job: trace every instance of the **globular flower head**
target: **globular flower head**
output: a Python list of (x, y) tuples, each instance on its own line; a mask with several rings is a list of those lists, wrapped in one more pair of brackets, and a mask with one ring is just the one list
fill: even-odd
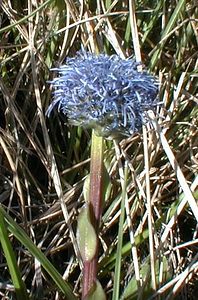
[(158, 87), (157, 80), (146, 72), (138, 72), (137, 68), (138, 64), (133, 59), (122, 59), (116, 55), (109, 56), (104, 54), (96, 55), (83, 51), (77, 53), (77, 57), (68, 58), (66, 64), (54, 70), (60, 75), (51, 82), (54, 89), (54, 99), (47, 111), (48, 116), (55, 106), (65, 115), (68, 123), (78, 126), (82, 126), (88, 128), (94, 128), (98, 134), (107, 137), (126, 137), (131, 135), (140, 130), (145, 119), (147, 110), (154, 109), (157, 103)]

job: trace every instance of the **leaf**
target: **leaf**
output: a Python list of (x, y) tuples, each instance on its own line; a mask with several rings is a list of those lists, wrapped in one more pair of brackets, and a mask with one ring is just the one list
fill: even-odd
[(89, 208), (89, 205), (86, 204), (82, 209), (78, 217), (77, 236), (77, 240), (79, 247), (80, 253), (83, 259), (83, 261), (91, 261), (95, 255), (96, 254), (97, 246), (97, 238), (93, 225), (91, 224)]
[(90, 295), (87, 296), (85, 300), (96, 300), (94, 299), (106, 300), (106, 296), (102, 287), (99, 281), (97, 279), (94, 290), (92, 291)]

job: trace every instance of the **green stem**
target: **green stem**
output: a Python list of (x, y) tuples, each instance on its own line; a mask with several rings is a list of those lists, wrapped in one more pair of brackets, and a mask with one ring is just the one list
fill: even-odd
[[(90, 177), (89, 199), (90, 209), (91, 221), (95, 230), (97, 235), (98, 235), (99, 226), (102, 212), (103, 192), (103, 162), (104, 142), (102, 137), (97, 136), (93, 129), (92, 134), (91, 154)], [(98, 254), (97, 250), (94, 258), (90, 261), (84, 262), (83, 274), (82, 293), (82, 299), (85, 299), (92, 289), (93, 289), (97, 279)]]

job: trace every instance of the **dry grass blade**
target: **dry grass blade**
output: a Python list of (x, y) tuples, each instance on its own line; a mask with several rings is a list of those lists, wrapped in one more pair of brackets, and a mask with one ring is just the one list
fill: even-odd
[(197, 257), (197, 255), (194, 260), (192, 262), (186, 269), (186, 270), (181, 273), (173, 279), (171, 280), (165, 285), (159, 289), (158, 290), (153, 296), (149, 298), (149, 300), (154, 299), (159, 295), (163, 294), (164, 293), (168, 290), (170, 289), (170, 287), (174, 286), (172, 291), (171, 292), (166, 298), (167, 300), (174, 299), (177, 295), (179, 288), (183, 289), (182, 288), (182, 286), (185, 280), (189, 280), (193, 273), (195, 274), (197, 273), (198, 263), (197, 261), (196, 263)]
[(155, 127), (157, 124), (157, 128), (156, 129), (159, 134), (160, 138), (164, 151), (165, 151), (168, 158), (173, 169), (174, 169), (177, 176), (177, 178), (184, 193), (186, 199), (198, 223), (198, 206), (194, 197), (192, 194), (192, 192), (189, 187), (178, 163), (169, 145), (165, 136), (157, 123), (157, 122), (154, 123)]
[[(34, 88), (35, 92), (36, 102), (37, 100), (38, 115), (40, 120), (41, 128), (42, 128), (46, 151), (50, 159), (51, 169), (50, 168), (52, 178), (57, 195), (60, 202), (63, 213), (66, 223), (68, 226), (70, 231), (70, 235), (76, 255), (79, 261), (80, 266), (81, 264), (81, 260), (79, 251), (75, 236), (73, 230), (72, 226), (71, 226), (69, 214), (63, 198), (63, 193), (60, 179), (57, 167), (53, 153), (48, 133), (44, 116), (42, 108), (42, 104), (41, 99), (39, 87), (37, 76), (37, 69), (34, 51), (34, 37), (32, 28), (30, 26), (29, 35), (29, 43), (31, 59), (32, 71)], [(29, 9), (30, 9), (29, 13), (31, 13), (31, 3)]]
[(143, 135), (144, 153), (145, 173), (146, 193), (146, 201), (148, 217), (148, 221), (149, 239), (150, 259), (151, 270), (152, 286), (152, 287), (155, 292), (156, 288), (156, 278), (155, 263), (155, 259), (154, 240), (154, 229), (153, 224), (152, 207), (151, 198), (150, 179), (150, 170), (148, 145), (146, 128), (144, 126), (143, 128)]
[[(174, 215), (172, 217), (166, 226), (166, 227), (161, 237), (161, 243), (164, 243), (166, 241), (171, 229), (175, 224), (177, 217), (181, 214), (185, 207), (188, 201), (188, 198), (185, 196), (182, 200), (178, 206), (176, 211)], [(191, 186), (190, 189), (193, 193), (197, 188), (198, 184), (198, 177), (196, 177)]]
[(133, 42), (134, 49), (136, 60), (136, 61), (140, 63), (142, 61), (141, 56), (140, 46), (139, 41), (138, 34), (137, 23), (135, 13), (135, 1), (131, 1), (129, 0), (129, 8), (130, 18), (131, 30)]

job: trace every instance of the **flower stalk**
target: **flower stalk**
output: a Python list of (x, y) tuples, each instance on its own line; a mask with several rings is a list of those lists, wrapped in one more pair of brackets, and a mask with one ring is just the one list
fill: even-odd
[[(104, 142), (103, 137), (97, 136), (94, 130), (92, 130), (91, 158), (90, 171), (89, 199), (89, 203), (90, 213), (91, 222), (95, 230), (97, 237), (98, 235), (100, 221), (102, 213), (103, 191), (103, 170), (104, 166), (103, 162)], [(97, 246), (95, 254), (91, 261), (84, 261), (83, 273), (82, 294), (82, 299), (85, 299), (88, 295), (94, 288), (97, 278), (98, 251), (98, 245)]]

